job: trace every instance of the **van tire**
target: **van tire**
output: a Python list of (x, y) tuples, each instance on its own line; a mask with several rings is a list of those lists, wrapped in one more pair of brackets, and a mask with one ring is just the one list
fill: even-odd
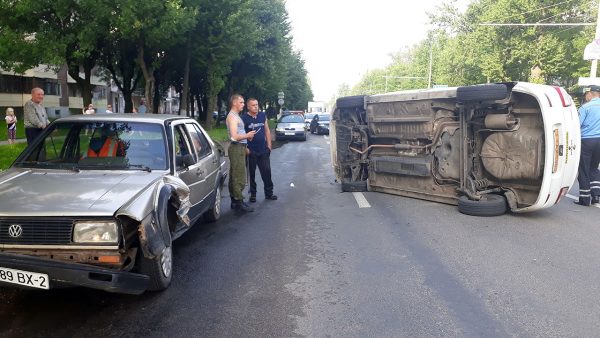
[(505, 99), (508, 95), (508, 87), (504, 84), (484, 84), (480, 85), (476, 85), (470, 86), (458, 87), (456, 96), (458, 101), (492, 101), (501, 100)]
[(367, 183), (368, 182), (364, 181), (346, 182), (342, 181), (341, 186), (342, 192), (364, 192), (368, 191), (367, 188)]
[(350, 96), (338, 98), (336, 101), (336, 106), (338, 109), (343, 108), (357, 108), (364, 109), (365, 95), (359, 95), (355, 96)]
[(505, 196), (493, 194), (485, 194), (479, 201), (471, 200), (466, 196), (460, 196), (458, 202), (458, 211), (466, 215), (487, 217), (503, 215), (507, 209)]

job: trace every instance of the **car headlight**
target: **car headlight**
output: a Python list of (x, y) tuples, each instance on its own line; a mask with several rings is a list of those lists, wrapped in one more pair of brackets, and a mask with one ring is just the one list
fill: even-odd
[(77, 243), (114, 243), (118, 242), (117, 223), (110, 221), (86, 221), (82, 222), (76, 222), (74, 226), (73, 235), (73, 241)]

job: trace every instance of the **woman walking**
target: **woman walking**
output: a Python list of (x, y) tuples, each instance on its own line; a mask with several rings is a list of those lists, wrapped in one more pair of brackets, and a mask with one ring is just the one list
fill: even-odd
[(6, 113), (5, 121), (6, 121), (8, 132), (8, 143), (10, 144), (14, 144), (16, 139), (16, 133), (17, 117), (15, 116), (14, 109), (12, 108), (7, 108)]

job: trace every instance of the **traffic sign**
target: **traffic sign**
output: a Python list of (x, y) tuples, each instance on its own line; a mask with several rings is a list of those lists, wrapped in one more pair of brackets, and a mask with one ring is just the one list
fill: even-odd
[(284, 99), (280, 98), (279, 100), (278, 98), (278, 103), (279, 105), (283, 105), (284, 103)]

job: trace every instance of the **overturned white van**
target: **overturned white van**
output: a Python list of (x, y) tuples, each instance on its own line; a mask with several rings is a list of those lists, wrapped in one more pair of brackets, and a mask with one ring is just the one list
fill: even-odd
[(580, 134), (578, 113), (573, 101), (563, 88), (520, 82), (405, 91), (367, 96), (339, 97), (333, 110), (331, 125), (331, 149), (333, 167), (343, 191), (376, 191), (458, 205), (462, 213), (479, 216), (490, 216), (503, 214), (508, 206), (513, 212), (533, 211), (553, 206), (567, 193), (576, 178), (580, 152)]

